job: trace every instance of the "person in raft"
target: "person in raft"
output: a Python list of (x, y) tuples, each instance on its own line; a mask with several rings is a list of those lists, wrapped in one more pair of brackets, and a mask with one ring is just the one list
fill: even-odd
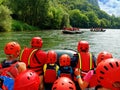
[(39, 90), (40, 80), (40, 79), (37, 73), (31, 70), (25, 70), (25, 71), (21, 73), (16, 77), (14, 85), (14, 89), (12, 90)]
[(78, 61), (76, 67), (77, 69), (78, 67), (81, 71), (81, 77), (85, 77), (83, 76), (90, 70), (94, 70), (96, 67), (96, 62), (95, 64), (96, 58), (91, 52), (90, 54), (89, 47), (89, 43), (86, 41), (82, 41), (84, 40), (80, 41), (79, 41), (77, 46), (78, 56), (77, 57)]
[(56, 63), (57, 61), (57, 53), (55, 51), (51, 50), (50, 49), (47, 53), (47, 61), (43, 68), (44, 72), (44, 80), (45, 90), (51, 90), (52, 86), (54, 82), (58, 77), (57, 75), (59, 67)]
[(0, 67), (0, 75), (3, 76), (7, 76), (12, 78), (15, 79), (17, 75), (21, 73), (22, 71), (26, 70), (26, 64), (24, 62), (20, 62), (19, 59), (20, 52), (21, 48), (19, 43), (14, 41), (10, 42), (9, 42), (5, 45), (4, 50), (5, 55), (6, 53), (6, 59), (1, 62)]
[(54, 83), (52, 87), (52, 90), (76, 90), (75, 84), (70, 78), (66, 77), (61, 77), (57, 79)]
[[(90, 45), (89, 45), (88, 41), (81, 40), (80, 42), (79, 40), (77, 47), (77, 51), (78, 51), (74, 58), (77, 62), (76, 61), (76, 65), (73, 69), (74, 71), (77, 67), (78, 68), (82, 71), (80, 72), (81, 74), (80, 73), (81, 77), (82, 79), (87, 73), (88, 72), (91, 70), (94, 70), (96, 67), (96, 62), (95, 64), (96, 58), (89, 50)], [(76, 86), (77, 89), (81, 89), (80, 88), (77, 81), (76, 77), (74, 74), (74, 79)]]
[(25, 47), (22, 51), (20, 57), (20, 61), (22, 61), (26, 63), (27, 69), (29, 69), (35, 71), (39, 76), (41, 81), (39, 82), (41, 82), (40, 86), (40, 90), (44, 90), (43, 75), (44, 75), (43, 68), (44, 64), (46, 63), (47, 57), (47, 53), (45, 51), (41, 50), (43, 43), (43, 41), (41, 37), (33, 37), (31, 40), (30, 45), (31, 43), (31, 47), (29, 48), (30, 47)]
[(120, 60), (115, 58), (111, 58), (106, 60), (105, 60), (99, 63), (96, 69), (96, 74), (99, 86), (101, 86), (107, 89), (112, 90), (120, 90), (120, 76), (119, 78), (120, 74)]
[[(75, 73), (77, 80), (81, 89), (84, 90), (87, 88), (95, 88), (93, 87), (99, 88), (97, 87), (102, 88), (104, 88), (99, 85), (98, 84), (97, 80), (98, 81), (97, 79), (96, 72), (95, 70), (91, 70), (85, 75), (83, 79), (81, 79), (80, 70), (78, 69), (76, 69), (74, 73)], [(106, 51), (103, 51), (99, 53), (97, 59), (96, 63), (97, 65), (98, 66), (100, 62), (108, 59), (113, 58), (112, 54)], [(97, 90), (96, 88), (95, 90)]]
[(71, 66), (71, 58), (68, 54), (64, 54), (62, 55), (61, 55), (59, 59), (59, 63), (60, 67), (58, 71), (58, 77), (67, 77), (71, 79), (72, 81), (73, 79), (73, 74), (74, 74), (73, 70)]

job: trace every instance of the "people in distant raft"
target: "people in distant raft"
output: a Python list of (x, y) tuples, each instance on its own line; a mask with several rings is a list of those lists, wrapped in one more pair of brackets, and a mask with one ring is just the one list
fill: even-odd
[[(101, 87), (98, 85), (97, 78), (95, 71), (96, 70), (90, 70), (83, 78), (82, 80), (81, 76), (80, 72), (82, 72), (78, 69), (76, 69), (74, 73), (75, 73), (76, 77), (80, 87), (81, 87), (82, 90), (85, 90), (87, 88), (91, 89), (90, 88), (96, 88), (94, 87), (98, 88), (98, 87), (103, 89), (103, 87)], [(101, 61), (106, 60), (112, 58), (113, 58), (112, 54), (106, 51), (103, 51), (99, 53), (97, 59), (96, 64), (98, 65)], [(95, 89), (95, 90), (96, 90), (97, 89)]]
[(40, 83), (40, 79), (37, 73), (31, 70), (27, 70), (21, 73), (16, 77), (14, 85), (14, 89), (12, 90), (39, 90), (39, 86), (41, 82)]
[(49, 50), (47, 54), (47, 60), (46, 64), (45, 64), (43, 69), (44, 71), (44, 80), (45, 90), (51, 90), (52, 86), (54, 82), (58, 77), (57, 75), (59, 67), (56, 63), (57, 61), (57, 55), (55, 51), (51, 50)]
[(26, 64), (22, 62), (19, 62), (19, 57), (21, 48), (19, 44), (19, 43), (12, 41), (13, 42), (9, 42), (5, 45), (4, 50), (5, 55), (6, 53), (6, 59), (1, 62), (0, 67), (0, 75), (3, 76), (7, 76), (12, 78), (15, 79), (17, 75), (21, 73), (22, 71), (26, 70)]
[(64, 54), (60, 56), (59, 61), (60, 67), (58, 71), (58, 77), (67, 77), (71, 79), (72, 81), (73, 79), (73, 74), (74, 74), (73, 70), (71, 66), (71, 59), (69, 55), (65, 54)]
[(44, 90), (43, 77), (43, 73), (44, 75), (43, 71), (43, 67), (46, 62), (47, 58), (47, 53), (45, 51), (41, 50), (43, 43), (43, 41), (41, 37), (33, 37), (30, 43), (31, 45), (31, 47), (29, 48), (25, 47), (21, 53), (20, 60), (26, 63), (27, 68), (32, 70), (36, 72), (39, 76), (41, 81), (39, 82), (41, 82), (40, 86), (40, 90)]

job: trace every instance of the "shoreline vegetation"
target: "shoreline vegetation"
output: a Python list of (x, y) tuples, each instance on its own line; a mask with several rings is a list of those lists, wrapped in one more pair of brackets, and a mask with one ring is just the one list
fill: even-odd
[(31, 30), (32, 31), (36, 30), (40, 30), (40, 28), (33, 26), (30, 25), (26, 23), (24, 23), (20, 21), (12, 20), (12, 31), (22, 31), (26, 30), (27, 31)]
[(35, 0), (30, 2), (27, 0), (0, 0), (0, 12), (1, 10), (0, 17), (0, 32), (13, 31), (27, 31), (32, 30), (30, 31), (39, 30), (58, 30), (63, 29), (64, 26), (68, 28), (70, 27), (87, 28), (92, 28), (90, 27), (97, 28), (107, 28), (116, 29), (120, 28), (120, 17), (115, 17), (115, 15), (110, 15), (108, 14), (104, 11), (100, 9), (99, 5), (97, 0), (73, 0), (75, 1), (67, 0), (57, 0), (57, 2), (55, 2), (51, 0)]

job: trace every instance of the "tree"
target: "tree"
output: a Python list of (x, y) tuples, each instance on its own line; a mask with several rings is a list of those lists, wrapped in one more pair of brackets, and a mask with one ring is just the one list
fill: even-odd
[(0, 31), (3, 31), (1, 32), (6, 31), (10, 31), (11, 29), (11, 21), (12, 23), (11, 18), (10, 14), (12, 13), (6, 6), (2, 5), (0, 5)]
[(63, 16), (61, 24), (61, 28), (63, 28), (65, 26), (66, 27), (70, 27), (70, 26), (69, 14), (68, 13), (64, 13)]
[(89, 27), (98, 27), (100, 24), (100, 22), (97, 16), (93, 11), (90, 11), (86, 13), (86, 15), (88, 18), (90, 22), (89, 23)]
[[(49, 12), (51, 12), (52, 14), (51, 24), (50, 25), (52, 28), (54, 28), (54, 29), (59, 29), (63, 27), (61, 26), (63, 23), (65, 24), (63, 20), (63, 18), (65, 18), (65, 16), (64, 15), (66, 14), (64, 14), (64, 10), (60, 7), (55, 8), (55, 7), (51, 7), (51, 10)], [(67, 20), (67, 16), (66, 16), (66, 20)], [(64, 17), (63, 17), (64, 16)], [(68, 22), (68, 21), (67, 21)]]
[(74, 27), (79, 27), (80, 25), (80, 20), (81, 16), (80, 15), (80, 11), (77, 9), (73, 10), (71, 10), (70, 13), (70, 25), (72, 25)]
[(20, 20), (24, 22), (26, 22), (31, 25), (36, 26), (38, 26), (42, 28), (46, 27), (43, 25), (46, 25), (46, 18), (48, 17), (49, 5), (49, 0), (9, 0), (8, 6), (10, 7), (14, 14), (16, 14), (18, 16), (18, 20)]
[(83, 28), (84, 27), (88, 27), (89, 20), (88, 17), (83, 14), (77, 9), (73, 10), (71, 10), (70, 13), (70, 24), (74, 27), (79, 27)]

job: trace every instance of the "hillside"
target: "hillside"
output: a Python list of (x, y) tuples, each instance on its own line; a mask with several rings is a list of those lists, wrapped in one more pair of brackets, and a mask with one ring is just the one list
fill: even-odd
[[(6, 6), (8, 6), (12, 12), (12, 15), (11, 15), (14, 20), (17, 20), (39, 28), (42, 29), (60, 29), (64, 27), (64, 26), (69, 27), (73, 27), (88, 28), (95, 27), (112, 28), (120, 28), (120, 18), (116, 18), (115, 16), (111, 16), (106, 13), (105, 11), (100, 10), (98, 2), (98, 0), (35, 0), (30, 2), (27, 0), (20, 0), (20, 3), (19, 0), (6, 0), (6, 3), (2, 3)], [(16, 21), (13, 26), (17, 28)]]
[(88, 2), (95, 6), (97, 6), (99, 8), (98, 0), (88, 0)]

